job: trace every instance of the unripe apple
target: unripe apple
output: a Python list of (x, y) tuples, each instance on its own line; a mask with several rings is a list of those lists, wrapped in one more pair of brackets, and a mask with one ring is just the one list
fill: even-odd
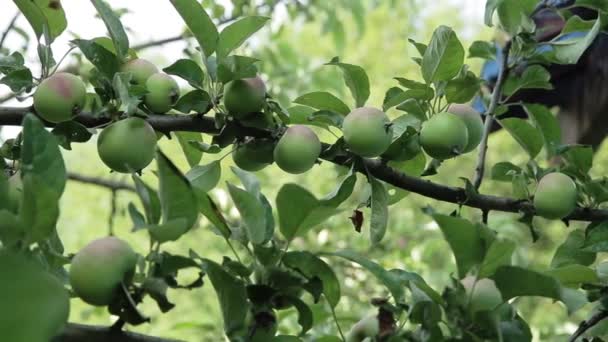
[(145, 104), (153, 113), (162, 114), (170, 110), (179, 98), (180, 91), (177, 82), (169, 75), (162, 73), (155, 73), (148, 78), (146, 82), (146, 88), (148, 92), (145, 96)]
[(348, 332), (345, 337), (345, 342), (361, 342), (368, 338), (372, 338), (376, 337), (379, 333), (380, 328), (378, 319), (377, 315), (373, 314), (366, 317), (362, 319), (354, 325), (351, 328)]
[(472, 312), (493, 310), (499, 306), (503, 301), (502, 296), (495, 284), (493, 280), (487, 278), (479, 279), (475, 283), (475, 277), (469, 276), (461, 280), (462, 283), (470, 300), (469, 306)]
[(2, 341), (44, 342), (51, 341), (63, 328), (68, 319), (70, 308), (69, 294), (60, 281), (37, 264), (20, 255), (13, 254), (3, 251), (0, 255), (0, 273), (4, 277), (0, 284), (0, 329)]
[(237, 146), (237, 149), (233, 153), (233, 159), (236, 165), (243, 170), (253, 172), (260, 170), (273, 163), (273, 155), (274, 145), (267, 141), (260, 141), (256, 140)]
[(126, 173), (131, 173), (139, 171), (146, 167), (154, 159), (157, 140), (154, 130), (145, 120), (135, 117), (131, 117), (126, 119), (116, 122), (107, 127), (100, 133), (97, 144), (98, 148), (98, 153), (101, 159), (108, 167), (117, 172)]
[(277, 165), (283, 170), (289, 173), (298, 174), (303, 173), (311, 169), (314, 165), (321, 152), (321, 144), (316, 134), (308, 127), (301, 125), (295, 125), (288, 128), (277, 144), (274, 150), (274, 159)]
[(22, 200), (23, 184), (20, 172), (17, 172), (9, 178), (8, 183), (8, 190), (9, 210), (16, 213), (20, 210)]
[(362, 107), (354, 110), (346, 116), (343, 122), (342, 129), (345, 141), (350, 150), (357, 155), (370, 158), (379, 156), (387, 150), (392, 141), (392, 130), (389, 119), (384, 112), (378, 109), (369, 107)]
[(483, 121), (480, 114), (469, 105), (463, 104), (451, 104), (447, 111), (460, 117), (466, 125), (468, 134), (468, 141), (462, 153), (467, 153), (472, 151), (478, 146), (481, 141), (483, 135), (484, 125)]
[(82, 80), (76, 76), (68, 73), (59, 72), (43, 80), (37, 88), (33, 96), (35, 112), (45, 120), (50, 122), (57, 123), (71, 120), (76, 115), (81, 111), (84, 106), (86, 98), (86, 88)]
[(95, 240), (87, 245), (76, 254), (72, 260), (69, 275), (70, 283), (75, 293), (84, 301), (92, 305), (102, 306), (107, 305), (112, 301), (123, 281), (129, 281), (134, 272), (137, 260), (137, 256), (128, 243), (115, 237), (106, 237)]
[(122, 66), (121, 71), (124, 72), (130, 72), (132, 75), (132, 83), (140, 85), (146, 85), (146, 82), (150, 76), (159, 72), (158, 68), (153, 64), (147, 60), (140, 58), (136, 58), (127, 62)]
[(228, 112), (232, 114), (235, 118), (240, 119), (244, 118), (252, 113), (260, 112), (263, 107), (266, 94), (266, 87), (262, 79), (258, 75), (257, 77), (234, 80), (225, 85), (224, 92), (224, 104)]
[(565, 174), (557, 172), (546, 174), (539, 182), (534, 197), (534, 206), (538, 215), (550, 219), (560, 219), (566, 217), (576, 208), (577, 196), (577, 189), (573, 180)]
[(468, 134), (467, 127), (462, 119), (452, 113), (437, 113), (428, 120), (424, 122), (420, 133), (420, 143), (425, 152), (433, 158), (440, 160), (448, 159), (456, 156), (462, 153), (468, 142)]

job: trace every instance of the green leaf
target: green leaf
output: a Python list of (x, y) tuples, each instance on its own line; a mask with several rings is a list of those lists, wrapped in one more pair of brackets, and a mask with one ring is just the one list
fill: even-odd
[(525, 104), (524, 109), (536, 127), (540, 129), (543, 137), (545, 147), (549, 156), (553, 156), (557, 153), (557, 149), (561, 142), (561, 129), (557, 118), (553, 115), (549, 109), (544, 106), (535, 104)]
[(138, 109), (138, 105), (143, 101), (137, 96), (131, 95), (129, 91), (129, 86), (132, 78), (132, 74), (119, 72), (114, 75), (112, 84), (114, 92), (117, 96), (120, 102), (119, 110), (126, 113), (128, 115), (133, 115)]
[(219, 35), (219, 41), (217, 47), (217, 54), (219, 61), (230, 54), (229, 53), (241, 46), (250, 36), (262, 28), (270, 18), (259, 16), (249, 16), (235, 22), (225, 27)]
[(259, 62), (259, 59), (245, 56), (232, 55), (222, 59), (218, 65), (217, 70), (217, 76), (219, 81), (225, 84), (233, 80), (247, 78), (251, 78), (257, 76), (258, 70), (254, 63)]
[(599, 16), (592, 28), (584, 37), (579, 37), (570, 39), (562, 40), (558, 42), (554, 42), (552, 45), (555, 56), (557, 62), (564, 64), (576, 64), (587, 49), (593, 42), (599, 33), (601, 26), (603, 25), (602, 20), (602, 16)]
[(282, 186), (277, 195), (276, 202), (276, 207), (278, 212), (280, 228), (281, 232), (286, 239), (290, 241), (298, 235), (299, 231), (306, 219), (319, 205), (319, 201), (306, 189), (296, 184), (289, 183)]
[(352, 251), (337, 251), (339, 252), (328, 253), (324, 253), (328, 255), (337, 256), (358, 264), (369, 271), (371, 273), (380, 281), (384, 284), (391, 293), (397, 303), (403, 302), (404, 298), (404, 291), (400, 277), (393, 273), (388, 271), (378, 264)]
[(307, 118), (310, 123), (316, 123), (316, 125), (325, 127), (332, 126), (336, 127), (340, 129), (342, 127), (344, 116), (338, 113), (332, 111), (324, 110), (320, 110), (313, 113)]
[(351, 169), (349, 172), (339, 185), (329, 194), (320, 200), (320, 205), (324, 206), (336, 208), (350, 197), (354, 190), (356, 183), (357, 177), (355, 172)]
[(186, 177), (190, 182), (195, 190), (202, 193), (207, 193), (212, 189), (216, 187), (221, 177), (221, 166), (220, 162), (216, 160), (206, 165), (199, 165), (195, 166), (190, 170), (186, 173)]
[(194, 141), (203, 142), (202, 134), (195, 132), (175, 132), (175, 134), (187, 160), (188, 164), (192, 167), (198, 165), (201, 160), (203, 153), (198, 149), (193, 146), (189, 141)]
[(584, 251), (593, 252), (608, 252), (608, 221), (606, 221), (596, 224), (590, 224), (587, 229), (584, 243), (582, 247)]
[(140, 177), (135, 174), (133, 174), (132, 178), (136, 187), (136, 191), (144, 207), (145, 212), (148, 225), (149, 224), (156, 224), (160, 221), (161, 215), (161, 205), (159, 197), (156, 191), (142, 181)]
[(199, 210), (215, 227), (224, 238), (228, 239), (233, 234), (228, 224), (222, 214), (219, 208), (208, 194), (204, 193), (197, 192), (198, 196), (198, 200)]
[(405, 91), (401, 89), (396, 87), (389, 89), (385, 97), (383, 104), (383, 110), (386, 111), (391, 108), (397, 106), (401, 105), (408, 101), (414, 101), (418, 100), (427, 101), (432, 99), (435, 95), (434, 90), (430, 87), (427, 86), (423, 88), (409, 89)]
[(215, 52), (219, 37), (217, 29), (214, 23), (198, 1), (194, 0), (170, 0), (172, 4), (175, 8), (186, 24), (188, 28), (192, 33), (198, 42), (205, 56), (208, 57)]
[(541, 150), (543, 146), (543, 138), (540, 132), (527, 121), (519, 118), (507, 118), (499, 121), (502, 127), (506, 129), (519, 144), (529, 155), (531, 159), (535, 158)]
[(512, 35), (518, 34), (522, 32), (532, 32), (535, 27), (534, 23), (530, 17), (531, 10), (530, 6), (531, 0), (500, 0), (496, 10), (501, 24), (504, 30)]
[(165, 73), (177, 76), (183, 79), (195, 88), (202, 88), (203, 86), (204, 75), (199, 65), (194, 61), (190, 59), (179, 59), (171, 65), (163, 69)]
[(336, 307), (340, 299), (341, 293), (339, 280), (330, 266), (324, 261), (312, 253), (304, 251), (286, 252), (282, 260), (286, 266), (297, 270), (303, 274), (307, 279), (317, 278), (321, 280), (323, 288), (323, 293), (328, 302), (332, 307)]
[(578, 264), (586, 266), (590, 265), (596, 260), (596, 254), (593, 252), (585, 251), (583, 248), (585, 244), (585, 233), (581, 230), (573, 230), (567, 237), (566, 241), (558, 247), (551, 262), (551, 268), (557, 268), (573, 264)]
[(403, 284), (413, 290), (415, 286), (415, 288), (424, 292), (429, 299), (438, 304), (443, 305), (445, 304), (443, 299), (440, 294), (430, 287), (422, 277), (418, 274), (413, 272), (409, 272), (401, 269), (393, 269), (388, 272), (398, 277)]
[(23, 195), (20, 210), (20, 220), (25, 231), (28, 243), (40, 242), (48, 238), (53, 234), (59, 215), (59, 197), (49, 180), (44, 178), (38, 174), (29, 172), (24, 174), (23, 178)]
[(120, 68), (120, 64), (117, 56), (98, 43), (92, 40), (76, 39), (71, 41), (71, 42), (79, 48), (88, 61), (92, 63), (97, 69), (109, 79), (113, 79), (115, 73), (117, 73)]
[(554, 278), (550, 276), (527, 269), (515, 266), (501, 266), (496, 270), (495, 274), (491, 277), (495, 282), (502, 295), (504, 301), (508, 301), (509, 299), (521, 296), (537, 296), (551, 298), (561, 300), (561, 288), (559, 282)]
[(191, 91), (180, 97), (173, 108), (182, 113), (187, 114), (191, 112), (195, 112), (198, 114), (203, 114), (207, 113), (210, 109), (211, 99), (208, 93), (203, 90), (196, 89)]
[(459, 278), (464, 278), (469, 270), (473, 267), (480, 264), (483, 260), (484, 256), (484, 243), (481, 236), (481, 233), (477, 226), (465, 219), (457, 217), (435, 214), (433, 217), (442, 231), (445, 238), (450, 246), (455, 257)]
[(26, 18), (32, 27), (38, 40), (45, 32), (44, 26), (48, 26), (48, 39), (47, 44), (49, 44), (64, 31), (67, 26), (67, 22), (65, 13), (59, 1), (51, 0), (12, 0)]
[(267, 242), (266, 227), (266, 221), (265, 208), (256, 196), (229, 183), (227, 183), (228, 189), (232, 199), (241, 216), (243, 222), (249, 239), (254, 244), (262, 244)]
[(449, 103), (467, 103), (476, 95), (479, 90), (480, 86), (480, 82), (473, 72), (467, 70), (456, 78), (449, 80), (447, 84), (445, 89), (446, 99)]
[(349, 88), (354, 99), (357, 107), (363, 107), (367, 101), (370, 95), (370, 82), (367, 74), (363, 68), (359, 66), (345, 63), (341, 63), (336, 56), (333, 60), (325, 65), (333, 65), (338, 67), (342, 70), (347, 87)]
[(544, 89), (551, 90), (553, 87), (550, 82), (551, 76), (548, 70), (539, 65), (532, 65), (527, 67), (523, 73), (511, 75), (507, 80), (504, 85), (503, 91), (505, 95), (510, 96), (523, 89)]
[(29, 89), (33, 88), (33, 77), (31, 71), (27, 68), (22, 68), (11, 71), (4, 77), (0, 80), (0, 84), (4, 84), (10, 88), (12, 92), (16, 93), (20, 93)]
[(102, 18), (112, 40), (117, 54), (120, 60), (124, 60), (128, 54), (129, 46), (129, 42), (128, 37), (118, 17), (104, 0), (91, 0), (101, 18)]
[(150, 235), (153, 240), (157, 242), (162, 243), (170, 241), (176, 241), (184, 234), (189, 230), (188, 222), (186, 218), (178, 218), (156, 225), (150, 225), (147, 227)]
[(246, 328), (245, 321), (250, 305), (247, 300), (247, 292), (244, 282), (224, 270), (219, 264), (207, 259), (203, 259), (204, 263), (203, 268), (210, 280), (212, 285), (216, 292), (222, 313), (224, 322), (224, 329), (228, 337), (237, 336), (242, 333)]
[(487, 278), (494, 274), (497, 268), (504, 265), (509, 265), (511, 262), (512, 255), (516, 247), (515, 243), (509, 240), (502, 240), (496, 239), (490, 246), (485, 255), (482, 263), (479, 269), (478, 276), (480, 278)]
[[(297, 297), (291, 296), (287, 298), (291, 304), (295, 307), (298, 312), (298, 323), (302, 328), (300, 335), (303, 335), (310, 330), (313, 326), (313, 315), (312, 311), (308, 305), (303, 301)], [(272, 340), (275, 341), (275, 339)]]
[(599, 282), (598, 276), (594, 270), (586, 266), (580, 265), (572, 264), (547, 271), (546, 273), (556, 279), (565, 286), (573, 288), (577, 288), (583, 283), (595, 283)]
[(327, 110), (336, 112), (345, 115), (347, 115), (350, 111), (349, 107), (343, 102), (339, 99), (330, 93), (326, 92), (313, 92), (301, 96), (294, 100), (293, 102), (321, 110)]
[(24, 58), (22, 54), (18, 52), (14, 52), (9, 55), (4, 55), (0, 56), (0, 73), (6, 74), (14, 70), (24, 69)]
[(568, 165), (573, 167), (583, 174), (587, 174), (593, 165), (593, 158), (594, 152), (591, 146), (581, 145), (571, 145), (569, 146), (562, 147), (557, 151), (566, 161)]
[(158, 165), (159, 191), (163, 224), (180, 219), (184, 219), (185, 231), (189, 230), (193, 226), (197, 219), (198, 215), (197, 198), (193, 189), (186, 177), (181, 172), (159, 149), (156, 155), (156, 160)]
[(491, 174), (491, 179), (498, 181), (508, 182), (512, 181), (514, 176), (522, 172), (521, 168), (509, 162), (499, 162), (492, 167)]
[(440, 26), (434, 32), (430, 43), (424, 54), (422, 61), (422, 74), (425, 81), (429, 83), (449, 80), (457, 75), (463, 64), (464, 60), (464, 49), (453, 30), (446, 26)]
[(27, 114), (23, 122), (23, 143), (21, 148), (22, 176), (24, 177), (31, 174), (40, 180), (44, 180), (45, 185), (49, 190), (55, 193), (56, 198), (60, 197), (64, 190), (67, 179), (65, 165), (58, 144), (57, 140), (54, 135), (46, 130), (42, 122), (32, 114)]
[(484, 41), (474, 41), (469, 48), (469, 53), (468, 58), (480, 58), (490, 60), (494, 60), (496, 57), (496, 46), (492, 42)]
[(388, 222), (388, 193), (382, 182), (372, 177), (369, 180), (371, 187), (371, 208), (370, 231), (370, 238), (373, 244), (376, 244), (380, 242), (386, 233)]
[(66, 149), (71, 151), (71, 143), (74, 142), (83, 143), (88, 141), (92, 137), (92, 133), (83, 125), (75, 121), (68, 121), (59, 123), (53, 128), (52, 132), (58, 140), (60, 145)]

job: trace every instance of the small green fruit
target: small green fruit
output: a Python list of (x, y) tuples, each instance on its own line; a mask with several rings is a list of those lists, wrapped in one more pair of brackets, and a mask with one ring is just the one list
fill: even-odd
[(497, 308), (503, 301), (502, 296), (495, 284), (493, 280), (485, 278), (481, 279), (478, 279), (475, 284), (475, 277), (470, 276), (461, 280), (462, 283), (470, 300), (469, 306), (472, 312), (487, 311)]
[(273, 163), (273, 155), (274, 145), (267, 141), (260, 141), (256, 140), (237, 146), (237, 149), (233, 153), (233, 159), (236, 165), (243, 170), (253, 172), (258, 171)]
[(467, 153), (472, 151), (478, 146), (481, 141), (483, 135), (484, 125), (481, 114), (474, 110), (471, 106), (463, 104), (453, 104), (449, 106), (447, 111), (460, 117), (466, 125), (468, 134), (468, 141), (462, 153)]
[(90, 243), (78, 252), (72, 260), (69, 277), (72, 288), (77, 295), (84, 301), (92, 305), (102, 306), (107, 305), (112, 301), (122, 281), (129, 281), (134, 272), (137, 260), (137, 256), (128, 243), (115, 237), (105, 237), (94, 241)]
[(54, 74), (41, 82), (37, 88), (33, 96), (36, 113), (45, 120), (54, 123), (69, 121), (83, 109), (86, 98), (86, 88), (81, 79), (74, 75), (60, 72)]
[(241, 120), (252, 113), (260, 112), (263, 107), (266, 94), (266, 87), (262, 79), (258, 76), (255, 77), (236, 80), (232, 81), (225, 86), (224, 91), (224, 104), (228, 112), (232, 114), (236, 118)]
[(378, 320), (377, 315), (373, 314), (375, 315), (370, 315), (362, 319), (354, 325), (351, 328), (348, 332), (345, 337), (345, 342), (361, 342), (368, 338), (372, 338), (377, 337), (380, 331), (379, 321)]
[(298, 174), (303, 173), (311, 169), (314, 165), (321, 152), (321, 144), (316, 134), (308, 127), (301, 125), (295, 125), (288, 128), (277, 144), (274, 150), (274, 159), (277, 165), (283, 170), (289, 173)]
[(448, 159), (456, 156), (462, 153), (467, 145), (468, 141), (468, 134), (467, 127), (462, 119), (453, 114), (444, 112), (436, 114), (428, 120), (424, 122), (420, 133), (420, 143), (425, 152), (433, 158), (440, 160)]
[(132, 75), (132, 83), (140, 85), (146, 85), (146, 82), (150, 76), (159, 72), (158, 68), (153, 64), (147, 60), (140, 58), (136, 58), (127, 62), (122, 66), (121, 71), (124, 72), (130, 72)]
[(177, 82), (169, 75), (162, 73), (155, 73), (148, 78), (146, 82), (146, 88), (148, 92), (145, 96), (145, 104), (153, 113), (162, 114), (168, 112), (178, 100), (180, 92)]
[(69, 294), (58, 279), (44, 270), (37, 264), (20, 255), (10, 254), (5, 251), (0, 253), (0, 273), (5, 278), (0, 284), (0, 327), (3, 341), (46, 342), (53, 340), (53, 337), (61, 331), (68, 319), (70, 308)]
[(564, 173), (554, 172), (546, 175), (539, 181), (533, 201), (537, 214), (548, 219), (560, 219), (566, 217), (576, 208), (577, 196), (577, 189), (573, 180)]
[(371, 158), (379, 156), (388, 149), (392, 141), (392, 130), (389, 119), (384, 112), (375, 108), (363, 107), (354, 110), (345, 117), (342, 127), (345, 141), (351, 151), (359, 156)]
[(139, 171), (146, 167), (154, 159), (157, 140), (156, 135), (153, 129), (145, 120), (135, 117), (131, 117), (126, 119), (116, 122), (104, 129), (100, 134), (98, 140), (98, 153), (101, 159), (108, 167), (117, 172), (126, 173), (130, 173)]

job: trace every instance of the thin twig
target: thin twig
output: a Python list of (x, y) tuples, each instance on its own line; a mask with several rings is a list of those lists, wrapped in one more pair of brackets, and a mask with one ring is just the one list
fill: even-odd
[(608, 311), (604, 310), (601, 310), (587, 320), (582, 322), (581, 323), (576, 331), (572, 335), (569, 340), (569, 342), (574, 342), (580, 337), (589, 329), (596, 325), (600, 322), (608, 317)]
[(19, 12), (17, 12), (12, 19), (0, 38), (0, 47), (1, 49), (3, 45), (8, 34), (13, 28), (15, 24), (21, 13)]
[(501, 67), (497, 82), (494, 88), (490, 104), (484, 116), (485, 118), (485, 124), (479, 151), (477, 165), (475, 171), (474, 187), (478, 190), (482, 183), (485, 170), (485, 164), (488, 145), (488, 138), (491, 131), (494, 120), (494, 115), (501, 98), (503, 86), (507, 78), (509, 70), (508, 61), (512, 43), (509, 41), (504, 48), (502, 54), (502, 58), (503, 58)]
[(90, 184), (95, 185), (102, 187), (108, 188), (114, 192), (121, 190), (133, 192), (135, 191), (135, 187), (129, 184), (124, 182), (114, 181), (102, 178), (87, 176), (75, 173), (69, 172), (68, 175), (68, 179), (78, 182), (86, 184)]
[(79, 342), (83, 341), (92, 342), (105, 342), (109, 341), (118, 342), (180, 342), (179, 340), (169, 339), (151, 336), (120, 330), (116, 330), (109, 327), (95, 326), (71, 323), (69, 323), (60, 334), (51, 341), (56, 342)]

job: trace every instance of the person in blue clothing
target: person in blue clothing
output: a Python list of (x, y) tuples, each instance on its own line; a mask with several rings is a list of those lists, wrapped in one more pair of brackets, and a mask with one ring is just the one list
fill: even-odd
[[(571, 145), (576, 143), (590, 145), (596, 149), (602, 142), (608, 133), (608, 33), (600, 32), (593, 42), (576, 64), (572, 65), (551, 64), (543, 66), (550, 72), (553, 89), (524, 89), (509, 98), (509, 102), (540, 103), (549, 106), (559, 106), (558, 117), (562, 131), (562, 141)], [(566, 21), (559, 11), (565, 9), (569, 14), (578, 16), (584, 20), (595, 20), (598, 14), (595, 10), (575, 5), (575, 0), (546, 0), (540, 2), (532, 16), (537, 28), (534, 39), (539, 42), (564, 41), (586, 35), (586, 31), (572, 32), (561, 35)], [(487, 91), (491, 91), (496, 81), (502, 61), (502, 47), (497, 43), (496, 59), (488, 61), (484, 64), (479, 76), (486, 81)], [(526, 117), (524, 110), (519, 106), (510, 106), (509, 111), (503, 117)], [(473, 103), (474, 108), (482, 114), (486, 111), (486, 103), (478, 96)], [(538, 53), (550, 52), (552, 46), (545, 44), (536, 49)], [(512, 75), (525, 71), (526, 64), (511, 70)], [(494, 130), (500, 129), (499, 125), (495, 123)], [(536, 63), (530, 60), (528, 65)]]

